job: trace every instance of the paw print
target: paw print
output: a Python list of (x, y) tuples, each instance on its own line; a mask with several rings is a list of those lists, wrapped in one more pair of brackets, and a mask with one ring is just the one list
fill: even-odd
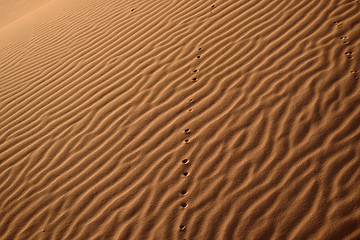
[(350, 39), (346, 36), (342, 37), (340, 37), (340, 40), (343, 40), (343, 44), (348, 45), (349, 43), (348, 39)]
[(346, 56), (350, 59), (352, 59), (353, 53), (349, 51), (350, 52), (346, 52), (345, 55), (348, 55)]
[(339, 21), (336, 21), (332, 23), (336, 24), (339, 28), (340, 27), (342, 26), (342, 23)]
[(359, 76), (358, 71), (352, 71), (350, 72), (352, 76), (356, 79), (359, 79)]

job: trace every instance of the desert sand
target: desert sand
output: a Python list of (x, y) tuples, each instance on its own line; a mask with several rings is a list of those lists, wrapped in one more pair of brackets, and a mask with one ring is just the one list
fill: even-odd
[(256, 240), (310, 239), (315, 240), (360, 239), (360, 1), (351, 0), (60, 0), (10, 1), (0, 0), (0, 239), (103, 239)]

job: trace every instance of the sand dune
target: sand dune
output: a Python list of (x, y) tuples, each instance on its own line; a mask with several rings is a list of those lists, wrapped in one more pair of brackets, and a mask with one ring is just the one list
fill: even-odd
[(201, 0), (105, 1), (83, 0), (19, 1), (0, 3), (0, 239), (260, 239), (360, 239), (360, 2), (348, 0), (273, 0)]
[(0, 28), (1, 28), (13, 22), (18, 20), (21, 21), (21, 18), (34, 11), (38, 8), (50, 1), (51, 0), (34, 0), (30, 1), (20, 0), (14, 0), (10, 1), (6, 0), (0, 0), (0, 7), (1, 5), (0, 12)]

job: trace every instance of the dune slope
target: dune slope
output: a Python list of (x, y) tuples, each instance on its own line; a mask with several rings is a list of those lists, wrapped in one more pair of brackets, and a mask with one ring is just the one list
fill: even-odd
[[(360, 239), (360, 2), (355, 0), (257, 0), (171, 0), (98, 1), (90, 0), (53, 0), (35, 2), (17, 13), (24, 13), (14, 21), (5, 16), (1, 19), (0, 44), (0, 239), (274, 239)], [(15, 5), (9, 5), (3, 12), (11, 11)]]

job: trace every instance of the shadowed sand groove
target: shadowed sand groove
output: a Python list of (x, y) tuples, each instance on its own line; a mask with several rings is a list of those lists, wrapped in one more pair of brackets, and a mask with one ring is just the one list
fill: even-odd
[(150, 1), (39, 0), (19, 8), (14, 7), (19, 1), (6, 5), (0, 0), (1, 11), (13, 14), (0, 16), (0, 108), (0, 239), (280, 239), (360, 239), (360, 5), (358, 1), (344, 0), (282, 0)]

